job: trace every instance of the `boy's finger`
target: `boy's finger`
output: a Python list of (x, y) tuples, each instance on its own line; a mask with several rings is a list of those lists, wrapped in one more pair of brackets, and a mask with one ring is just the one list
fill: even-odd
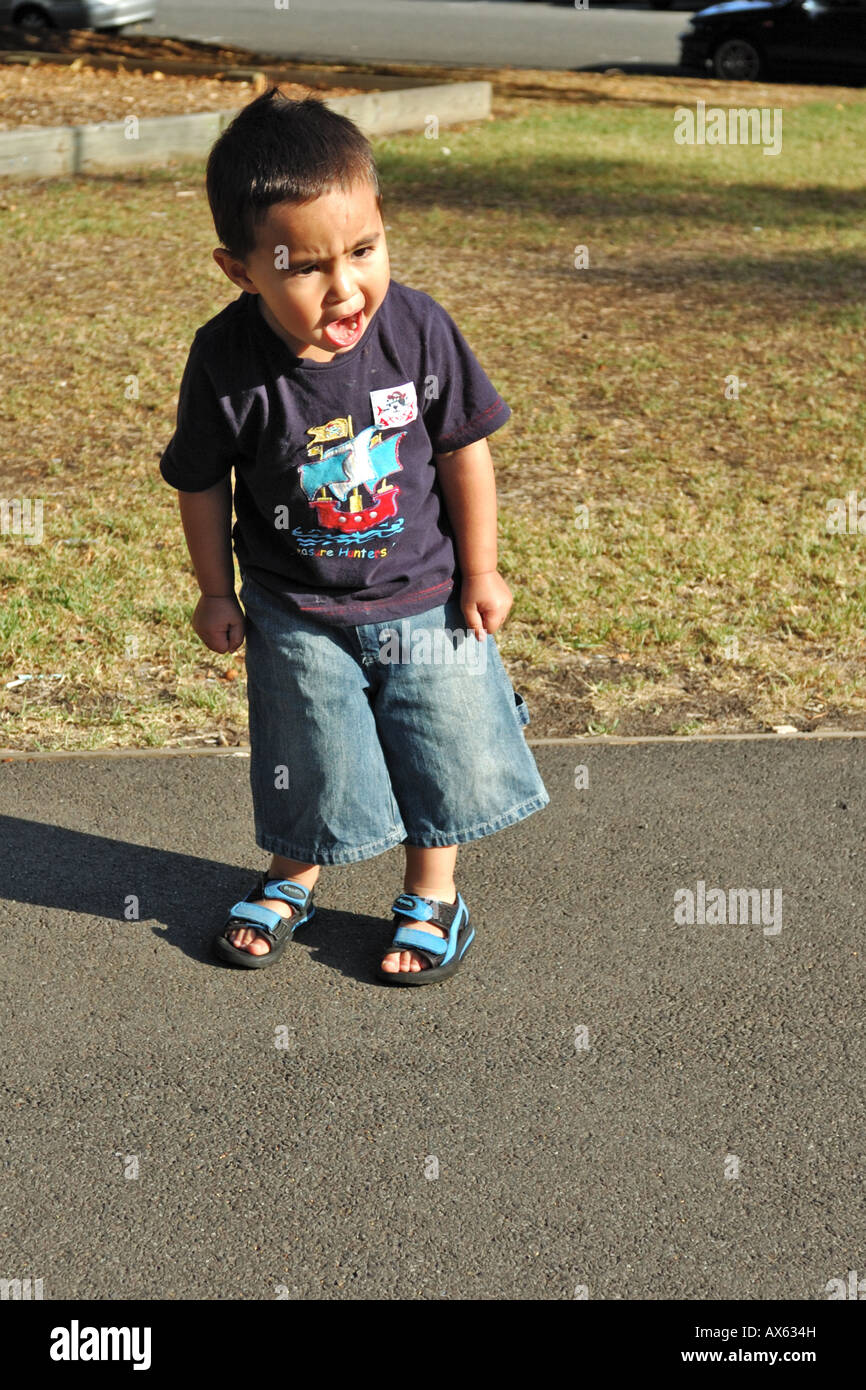
[(485, 640), (484, 621), (476, 604), (472, 603), (468, 603), (463, 610), (467, 625), (473, 632), (477, 640)]

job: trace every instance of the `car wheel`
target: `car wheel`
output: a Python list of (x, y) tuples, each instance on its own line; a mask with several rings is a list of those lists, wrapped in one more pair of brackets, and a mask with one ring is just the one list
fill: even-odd
[(42, 33), (55, 27), (49, 14), (38, 6), (32, 4), (17, 12), (14, 19), (14, 26), (27, 32), (37, 34)]
[(746, 38), (732, 37), (723, 41), (715, 51), (712, 60), (713, 70), (716, 77), (725, 80), (737, 80), (754, 81), (762, 75), (764, 68), (763, 56), (754, 44)]

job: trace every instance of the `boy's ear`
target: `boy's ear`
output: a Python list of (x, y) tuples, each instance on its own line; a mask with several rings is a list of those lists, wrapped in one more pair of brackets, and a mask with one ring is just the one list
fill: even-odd
[(235, 258), (223, 247), (213, 249), (212, 255), (214, 260), (233, 284), (246, 291), (254, 293), (258, 292), (254, 284), (249, 278), (243, 263)]

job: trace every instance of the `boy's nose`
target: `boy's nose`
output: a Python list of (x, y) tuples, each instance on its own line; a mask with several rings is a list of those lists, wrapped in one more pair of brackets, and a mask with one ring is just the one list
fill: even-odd
[(355, 282), (349, 271), (343, 270), (333, 276), (330, 287), (331, 298), (337, 303), (350, 303), (355, 293)]

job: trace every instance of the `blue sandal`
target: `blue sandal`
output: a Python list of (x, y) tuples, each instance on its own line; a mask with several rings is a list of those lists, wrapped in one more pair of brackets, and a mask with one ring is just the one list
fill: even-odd
[[(231, 963), (246, 968), (263, 968), (277, 961), (298, 928), (311, 919), (315, 912), (313, 904), (314, 889), (308, 890), (294, 880), (279, 880), (262, 873), (258, 881), (243, 900), (233, 905), (225, 926), (213, 941), (213, 950), (218, 957)], [(268, 939), (270, 950), (263, 954), (252, 954), (247, 949), (238, 947), (228, 940), (228, 933), (243, 927), (251, 927)], [(291, 918), (285, 918), (274, 910), (257, 905), (255, 901), (264, 897), (279, 898), (294, 907)]]
[(431, 921), (448, 933), (446, 938), (440, 938), (411, 926), (402, 925), (397, 928), (391, 944), (381, 955), (388, 955), (391, 951), (412, 949), (428, 961), (428, 967), (415, 971), (387, 972), (379, 965), (378, 978), (388, 984), (418, 986), (440, 982), (452, 975), (458, 968), (466, 951), (474, 938), (474, 929), (470, 924), (469, 911), (459, 891), (454, 904), (447, 904), (438, 900), (404, 892), (395, 899), (391, 910), (397, 915), (420, 922)]

